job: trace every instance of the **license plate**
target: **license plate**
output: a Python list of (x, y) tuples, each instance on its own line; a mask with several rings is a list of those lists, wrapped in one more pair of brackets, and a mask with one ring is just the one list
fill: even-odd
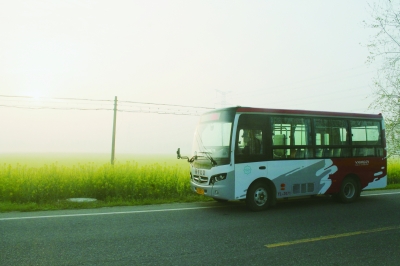
[(201, 195), (204, 195), (204, 189), (200, 188), (197, 188), (196, 186), (196, 192)]

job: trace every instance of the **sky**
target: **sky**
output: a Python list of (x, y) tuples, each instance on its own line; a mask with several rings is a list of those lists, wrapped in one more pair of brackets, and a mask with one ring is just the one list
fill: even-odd
[(184, 154), (190, 154), (193, 135), (200, 113), (215, 108), (236, 106), (372, 113), (381, 111), (368, 109), (373, 99), (373, 82), (378, 66), (366, 63), (368, 54), (367, 44), (374, 34), (362, 21), (371, 21), (371, 4), (375, 1), (355, 0), (350, 1), (322, 0), (208, 1), (204, 0), (154, 1), (29, 0), (0, 0), (0, 153), (37, 153), (41, 152), (88, 153), (111, 153), (114, 99), (117, 95), (116, 153), (149, 154), (175, 154), (177, 147)]

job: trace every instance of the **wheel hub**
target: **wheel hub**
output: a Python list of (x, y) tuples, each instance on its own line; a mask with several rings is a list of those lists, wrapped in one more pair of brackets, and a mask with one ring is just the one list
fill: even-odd
[(257, 189), (254, 195), (254, 198), (255, 202), (258, 206), (262, 206), (266, 204), (267, 200), (268, 197), (267, 192), (264, 188), (261, 188)]
[(346, 197), (347, 198), (352, 198), (355, 192), (355, 187), (351, 184), (346, 184), (346, 186), (344, 188), (344, 194)]

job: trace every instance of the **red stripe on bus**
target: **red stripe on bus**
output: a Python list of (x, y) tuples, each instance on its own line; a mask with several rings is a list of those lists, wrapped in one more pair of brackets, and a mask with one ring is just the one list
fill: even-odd
[(237, 110), (238, 113), (264, 113), (279, 114), (302, 115), (309, 115), (324, 116), (347, 117), (356, 117), (369, 118), (382, 119), (382, 115), (380, 114), (371, 114), (353, 113), (331, 112), (325, 111), (321, 111), (299, 110), (279, 109), (257, 108), (243, 107), (239, 107)]

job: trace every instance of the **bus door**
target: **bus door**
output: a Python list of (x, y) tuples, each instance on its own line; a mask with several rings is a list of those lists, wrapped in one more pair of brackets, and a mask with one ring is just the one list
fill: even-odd
[(245, 198), (246, 196), (247, 189), (254, 180), (260, 177), (267, 177), (267, 163), (266, 148), (267, 144), (266, 137), (267, 115), (244, 114), (240, 115), (236, 132), (235, 155), (235, 178), (236, 182), (235, 189), (235, 194), (236, 198)]

